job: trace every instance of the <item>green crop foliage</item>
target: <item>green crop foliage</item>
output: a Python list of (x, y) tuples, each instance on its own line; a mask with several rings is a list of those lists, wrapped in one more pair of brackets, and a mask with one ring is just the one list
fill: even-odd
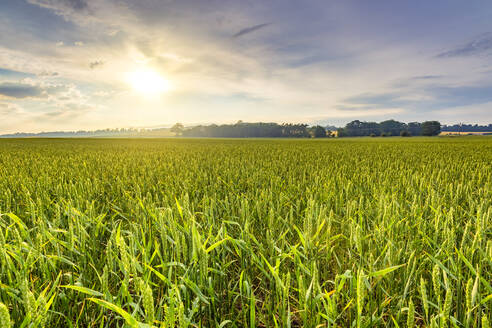
[(35, 139), (0, 140), (0, 326), (5, 327), (227, 327), (477, 327), (488, 326), (492, 318), (492, 138), (483, 137), (456, 138), (376, 138), (313, 140), (150, 139)]

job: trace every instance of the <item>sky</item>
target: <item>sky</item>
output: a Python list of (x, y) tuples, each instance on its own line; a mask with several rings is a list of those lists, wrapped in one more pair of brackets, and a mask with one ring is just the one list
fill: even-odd
[(488, 0), (415, 0), (411, 1), (321, 0), (221, 0), (0, 0), (0, 133), (70, 130), (91, 130), (105, 128), (168, 126), (180, 121), (186, 125), (243, 121), (320, 123), (340, 126), (352, 120), (376, 121), (396, 119), (404, 122), (434, 120), (447, 124), (462, 123), (492, 124), (492, 2)]

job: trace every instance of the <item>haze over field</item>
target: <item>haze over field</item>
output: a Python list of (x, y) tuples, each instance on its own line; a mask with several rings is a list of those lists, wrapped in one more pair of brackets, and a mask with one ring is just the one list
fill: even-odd
[(334, 1), (211, 1), (1, 0), (0, 8), (0, 133), (106, 128), (181, 123), (187, 124), (235, 122), (239, 119), (249, 121), (323, 123), (341, 126), (355, 119), (380, 121), (389, 118), (406, 121), (438, 120), (444, 124), (463, 122), (489, 124), (492, 120), (492, 3), (488, 1)]

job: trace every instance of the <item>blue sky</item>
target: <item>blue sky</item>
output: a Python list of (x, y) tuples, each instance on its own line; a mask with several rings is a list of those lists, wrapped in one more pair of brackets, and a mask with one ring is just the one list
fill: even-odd
[[(342, 125), (354, 119), (377, 121), (392, 118), (408, 122), (436, 119), (444, 123), (492, 123), (492, 1), (349, 1), (293, 1), (175, 0), (1, 0), (0, 7), (0, 132), (94, 129), (102, 128), (159, 126), (181, 122), (186, 124), (245, 121), (301, 122)], [(141, 91), (146, 86), (157, 91), (152, 94)], [(166, 88), (155, 87), (164, 81)]]

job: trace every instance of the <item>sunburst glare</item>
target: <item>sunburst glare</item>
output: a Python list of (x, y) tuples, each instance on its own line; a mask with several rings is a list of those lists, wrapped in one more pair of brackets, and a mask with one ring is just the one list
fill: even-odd
[(172, 89), (172, 85), (170, 81), (158, 73), (152, 70), (142, 69), (127, 73), (126, 80), (129, 85), (136, 91), (141, 94), (147, 96), (155, 96), (164, 93), (168, 92)]

